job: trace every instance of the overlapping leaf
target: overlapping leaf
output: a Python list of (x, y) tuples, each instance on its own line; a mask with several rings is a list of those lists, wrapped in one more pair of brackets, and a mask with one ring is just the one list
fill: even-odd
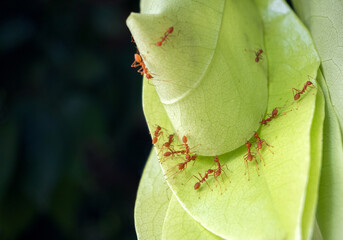
[[(189, 223), (189, 232), (203, 232), (205, 236), (219, 236), (226, 239), (284, 239), (309, 238), (312, 234), (316, 204), (321, 155), (322, 128), (324, 113), (324, 106), (323, 97), (320, 89), (315, 87), (310, 89), (297, 103), (293, 104), (292, 87), (301, 88), (307, 80), (307, 75), (315, 76), (319, 63), (312, 41), (308, 33), (283, 1), (273, 0), (256, 1), (258, 7), (254, 11), (260, 11), (263, 21), (264, 28), (265, 48), (269, 64), (269, 96), (268, 109), (269, 113), (275, 107), (287, 106), (278, 110), (284, 115), (272, 120), (269, 126), (261, 128), (259, 132), (262, 138), (272, 145), (273, 154), (266, 150), (261, 151), (267, 165), (259, 164), (259, 178), (253, 164), (249, 164), (251, 180), (246, 180), (243, 157), (246, 152), (245, 146), (226, 154), (219, 156), (221, 162), (227, 164), (231, 171), (226, 170), (223, 181), (216, 181), (213, 177), (208, 180), (209, 186), (202, 184), (199, 193), (192, 188), (197, 180), (192, 175), (205, 172), (209, 168), (213, 167), (213, 157), (199, 157), (194, 166), (189, 165), (185, 171), (178, 173), (176, 165), (182, 160), (176, 158), (163, 161), (162, 166), (168, 182), (178, 202), (173, 198), (168, 210), (162, 235), (164, 239), (170, 239), (178, 233), (180, 224)], [(172, 116), (167, 114), (166, 110), (153, 86), (145, 81), (144, 88), (144, 110), (151, 132), (155, 130), (157, 124), (164, 127), (164, 141), (169, 134), (165, 132), (174, 133)], [(179, 220), (173, 223), (170, 219), (178, 212)], [(204, 116), (209, 117), (205, 107), (202, 109)], [(141, 5), (150, 8), (149, 1)], [(190, 105), (187, 111), (192, 111), (194, 107)], [(184, 212), (178, 206), (183, 206)], [(193, 235), (187, 235), (191, 240)], [(196, 222), (200, 223), (202, 227), (198, 226)], [(250, 64), (259, 64), (254, 61)], [(160, 156), (160, 150), (156, 149)], [(241, 71), (245, 70), (243, 65)]]

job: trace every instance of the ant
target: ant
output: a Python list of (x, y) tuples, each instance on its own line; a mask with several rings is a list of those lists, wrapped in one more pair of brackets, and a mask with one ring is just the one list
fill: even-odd
[[(229, 169), (226, 164), (221, 165), (219, 161), (219, 158), (216, 156), (214, 160), (217, 165), (217, 169), (215, 169), (215, 178), (219, 177), (221, 174), (223, 172), (229, 180), (231, 182), (230, 180), (223, 169), (221, 168), (224, 166), (226, 166), (226, 167), (230, 172), (230, 169)], [(223, 182), (225, 181), (222, 178)]]
[(178, 171), (172, 175), (169, 177), (171, 177), (179, 173), (184, 170), (187, 166), (187, 164), (191, 161), (195, 161), (197, 157), (197, 154), (192, 155), (192, 156), (188, 154), (186, 154), (186, 160), (184, 162), (180, 163), (173, 167), (173, 168), (167, 170), (169, 171), (173, 170), (176, 167), (178, 167)]
[(174, 31), (174, 27), (172, 26), (168, 28), (168, 29), (164, 34), (164, 35), (159, 42), (155, 43), (156, 46), (162, 46), (162, 43), (167, 40), (168, 35), (169, 35)]
[(245, 51), (250, 51), (255, 53), (256, 59), (255, 57), (255, 62), (260, 62), (258, 61), (263, 60), (262, 54), (263, 52), (263, 50), (261, 49), (256, 50), (258, 51), (248, 50), (245, 49)]
[(160, 130), (163, 129), (159, 126), (157, 126), (156, 130), (155, 130), (153, 139), (152, 140), (152, 144), (156, 144), (158, 140), (158, 137), (162, 135), (164, 133)]
[(278, 109), (276, 108), (274, 108), (272, 112), (272, 114), (269, 118), (265, 119), (264, 119), (259, 123), (266, 125), (268, 124), (266, 123), (270, 121), (278, 115)]
[[(188, 142), (187, 144), (188, 140), (186, 136), (183, 136), (182, 141), (185, 148), (185, 153), (188, 154), (189, 154), (191, 149), (188, 144)], [(197, 147), (195, 146), (191, 148)]]
[(262, 120), (260, 123), (264, 125), (267, 125), (269, 121), (270, 122), (274, 117), (275, 119), (277, 116), (281, 116), (286, 114), (286, 113), (290, 111), (288, 111), (281, 114), (279, 114), (278, 108), (274, 108), (272, 112), (272, 115), (271, 116), (268, 114), (270, 117), (267, 118)]
[(259, 177), (259, 173), (258, 170), (259, 170), (257, 165), (256, 154), (251, 153), (251, 144), (248, 140), (246, 143), (248, 153), (243, 156), (244, 157), (245, 167), (246, 167), (245, 174), (245, 176), (247, 171), (248, 173), (248, 181), (250, 181), (249, 169), (248, 165), (248, 161), (253, 161), (251, 160), (255, 159), (254, 164), (255, 162), (255, 167), (258, 175)]
[(168, 141), (163, 144), (161, 148), (160, 152), (162, 151), (164, 147), (171, 151), (173, 151), (173, 148), (172, 150), (171, 145), (174, 139), (174, 134), (170, 134), (168, 137)]
[(227, 178), (228, 178), (230, 183), (231, 183), (230, 179), (229, 178), (225, 172), (223, 168), (222, 170), (223, 165), (224, 167), (225, 165), (229, 172), (230, 170), (227, 166), (226, 164), (221, 165), (219, 161), (219, 158), (216, 156), (214, 160), (217, 165), (217, 167), (214, 171), (214, 177), (218, 184), (219, 185), (221, 194), (222, 194), (221, 186), (217, 178), (220, 176), (222, 177), (223, 184), (225, 185), (224, 182), (223, 176), (220, 174), (223, 172)]
[(260, 55), (264, 52), (262, 51), (264, 50), (260, 49), (259, 50), (255, 52), (256, 58), (255, 57), (255, 62), (260, 62), (258, 61), (262, 60), (262, 55)]
[(254, 137), (257, 139), (258, 143), (257, 141), (257, 146), (256, 148), (257, 152), (262, 160), (265, 166), (265, 162), (262, 156), (259, 151), (260, 150), (262, 149), (262, 145), (264, 142), (271, 153), (273, 153), (269, 148), (268, 146), (270, 146), (266, 141), (261, 139), (257, 133), (256, 131), (254, 135)]
[[(311, 81), (307, 81), (304, 86), (302, 90), (301, 91), (297, 89), (293, 88), (292, 87), (292, 91), (294, 96), (294, 100), (298, 100), (300, 98), (301, 94), (302, 94), (306, 91), (307, 87), (313, 84)], [(297, 94), (294, 94), (294, 90), (296, 93)]]
[(141, 75), (146, 74), (146, 76), (148, 79), (152, 79), (153, 78), (151, 74), (149, 72), (148, 67), (147, 69), (143, 61), (141, 56), (137, 53), (135, 53), (134, 58), (135, 60), (134, 61), (131, 65), (131, 67), (139, 67), (140, 65), (140, 69), (137, 72), (141, 74)]
[(185, 150), (175, 151), (174, 151), (170, 149), (170, 152), (166, 152), (164, 153), (164, 157), (168, 157), (172, 155), (173, 156), (176, 154), (184, 154), (187, 152)]
[(209, 175), (215, 172), (214, 171), (213, 169), (208, 169), (205, 173), (204, 177), (201, 177), (203, 176), (199, 173), (198, 173), (200, 177), (200, 180), (197, 176), (193, 175), (192, 177), (194, 177), (198, 179), (198, 182), (194, 185), (194, 189), (196, 190), (200, 188), (201, 184), (201, 183), (206, 182), (209, 187), (211, 190), (212, 192), (212, 190), (209, 185), (207, 181), (205, 180), (208, 179)]

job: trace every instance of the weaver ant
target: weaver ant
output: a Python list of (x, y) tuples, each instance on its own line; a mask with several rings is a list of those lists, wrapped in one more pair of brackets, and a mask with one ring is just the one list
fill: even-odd
[[(302, 90), (301, 91), (297, 89), (293, 88), (292, 87), (292, 91), (294, 96), (294, 100), (298, 100), (300, 98), (301, 94), (302, 94), (306, 91), (307, 87), (313, 84), (311, 81), (307, 81), (304, 86)], [(297, 94), (294, 94), (294, 90), (296, 93)]]
[[(217, 169), (214, 170), (215, 174), (215, 176), (214, 174), (215, 178), (219, 177), (221, 174), (223, 172), (229, 180), (231, 182), (230, 180), (223, 169), (222, 170), (223, 165), (224, 167), (225, 165), (229, 172), (230, 170), (227, 166), (226, 164), (221, 165), (219, 161), (219, 158), (216, 156), (214, 160), (217, 165)], [(222, 177), (223, 183), (224, 181)]]
[(148, 67), (147, 69), (143, 61), (141, 56), (137, 53), (135, 53), (134, 58), (135, 60), (134, 61), (131, 65), (131, 67), (139, 67), (140, 65), (140, 69), (137, 72), (141, 74), (141, 75), (146, 74), (146, 76), (148, 79), (152, 79), (153, 78), (151, 74), (149, 72)]
[(258, 49), (257, 51), (249, 50), (244, 49), (247, 51), (250, 51), (255, 53), (256, 59), (255, 57), (255, 62), (258, 62), (263, 59), (262, 55), (263, 51), (262, 49)]
[(252, 153), (251, 152), (251, 144), (248, 140), (246, 143), (248, 153), (243, 156), (244, 158), (245, 166), (246, 170), (245, 171), (245, 176), (248, 171), (248, 181), (250, 181), (249, 169), (248, 165), (248, 161), (253, 161), (251, 160), (255, 159), (254, 164), (255, 162), (255, 167), (258, 175), (259, 177), (259, 173), (258, 169), (259, 171), (257, 164), (256, 155)]
[(156, 46), (162, 46), (162, 43), (167, 40), (168, 35), (169, 35), (174, 31), (174, 27), (172, 26), (168, 28), (168, 29), (164, 34), (164, 35), (159, 42), (155, 43)]
[(278, 108), (282, 108), (281, 107), (275, 108), (274, 108), (272, 112), (272, 115), (271, 116), (268, 114), (270, 117), (267, 118), (262, 120), (260, 123), (264, 125), (267, 125), (270, 121), (278, 116), (286, 115), (285, 114), (290, 111), (288, 111), (281, 114), (279, 114)]
[(158, 125), (154, 133), (154, 135), (152, 140), (152, 144), (156, 144), (158, 140), (158, 137), (162, 135), (164, 133), (160, 130), (163, 129), (159, 126)]
[(259, 151), (260, 150), (262, 149), (262, 145), (264, 142), (270, 152), (273, 153), (269, 148), (270, 145), (263, 139), (263, 140), (261, 139), (257, 133), (256, 131), (254, 135), (254, 137), (257, 139), (258, 143), (257, 141), (257, 146), (256, 148), (257, 152), (259, 155), (261, 160), (262, 160), (265, 166), (265, 162), (262, 156)]
[(176, 167), (178, 167), (178, 171), (171, 175), (170, 177), (171, 177), (179, 173), (184, 170), (187, 166), (187, 164), (191, 161), (195, 161), (197, 157), (197, 155), (195, 154), (191, 156), (192, 155), (186, 154), (186, 160), (183, 162), (178, 164), (170, 169), (167, 170), (170, 171), (174, 169)]
[(174, 151), (170, 149), (170, 152), (166, 152), (163, 154), (165, 158), (166, 157), (173, 156), (177, 154), (184, 154), (187, 152), (184, 150)]
[(208, 169), (205, 173), (204, 177), (201, 177), (203, 176), (199, 173), (198, 173), (200, 177), (200, 180), (197, 176), (193, 175), (192, 177), (194, 177), (198, 179), (198, 182), (194, 185), (194, 189), (196, 190), (200, 188), (201, 184), (201, 183), (206, 182), (208, 186), (211, 190), (212, 192), (212, 190), (207, 181), (205, 180), (208, 179), (209, 175), (213, 173), (215, 171), (212, 169)]
[(163, 144), (161, 148), (159, 154), (163, 149), (164, 147), (171, 151), (173, 151), (173, 147), (172, 149), (171, 145), (174, 139), (174, 134), (170, 134), (168, 137), (168, 141)]

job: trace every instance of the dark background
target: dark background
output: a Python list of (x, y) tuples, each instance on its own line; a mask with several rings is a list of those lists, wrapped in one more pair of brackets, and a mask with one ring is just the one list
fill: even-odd
[(133, 61), (133, 55), (136, 51), (125, 22), (130, 12), (139, 12), (139, 3), (135, 0), (38, 0), (30, 1), (6, 0), (0, 2), (0, 57), (1, 61), (0, 90), (0, 239), (84, 239), (88, 240), (125, 239), (136, 239), (133, 214), (135, 197), (140, 177), (151, 147), (151, 141), (143, 115), (141, 99), (142, 77), (130, 66)]

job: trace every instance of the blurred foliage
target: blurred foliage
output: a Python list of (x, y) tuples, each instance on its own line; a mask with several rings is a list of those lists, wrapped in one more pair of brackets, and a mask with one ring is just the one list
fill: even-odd
[(136, 239), (133, 222), (134, 201), (140, 175), (151, 144), (142, 112), (141, 101), (142, 78), (129, 66), (133, 60), (134, 46), (130, 41), (130, 34), (125, 25), (125, 20), (131, 11), (138, 11), (138, 1), (130, 0), (72, 0), (52, 1), (40, 0), (30, 1), (9, 0), (0, 2), (0, 55), (1, 66), (0, 89), (0, 239)]

